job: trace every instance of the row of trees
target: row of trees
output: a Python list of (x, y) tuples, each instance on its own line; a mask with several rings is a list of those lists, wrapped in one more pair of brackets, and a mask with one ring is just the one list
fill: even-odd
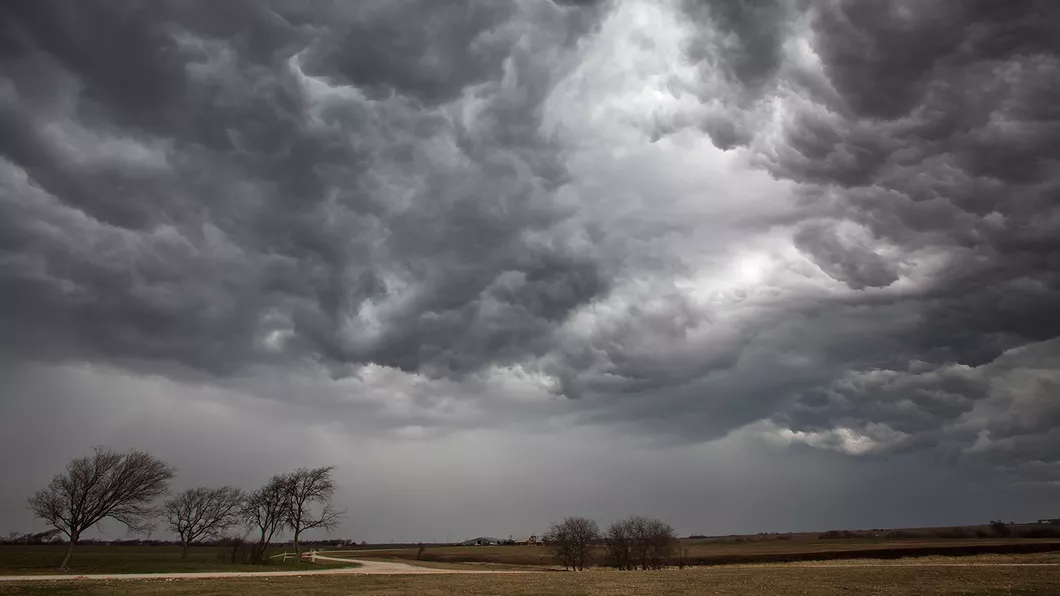
[(561, 522), (552, 525), (543, 540), (550, 547), (558, 562), (568, 569), (583, 570), (591, 563), (591, 556), (594, 548), (602, 543), (607, 557), (607, 563), (623, 570), (650, 569), (660, 569), (669, 563), (678, 552), (679, 541), (675, 531), (670, 525), (659, 520), (642, 516), (633, 516), (626, 519), (615, 521), (603, 533), (595, 521), (582, 517), (568, 517)]
[(296, 552), (301, 555), (301, 533), (314, 528), (332, 530), (345, 515), (331, 505), (336, 486), (332, 478), (333, 467), (302, 468), (290, 473), (275, 475), (263, 486), (249, 493), (231, 486), (193, 488), (167, 498), (159, 508), (156, 501), (167, 494), (169, 481), (175, 476), (176, 470), (147, 452), (135, 450), (123, 452), (97, 447), (92, 455), (75, 459), (45, 487), (29, 498), (30, 510), (68, 538), (68, 546), (60, 568), (67, 569), (74, 548), (86, 531), (107, 518), (123, 523), (132, 532), (146, 532), (155, 528), (159, 520), (179, 536), (183, 559), (193, 544), (221, 539), (224, 534), (237, 527), (253, 531), (258, 539), (251, 552), (250, 561), (264, 563), (269, 544), (278, 533), (292, 531)]

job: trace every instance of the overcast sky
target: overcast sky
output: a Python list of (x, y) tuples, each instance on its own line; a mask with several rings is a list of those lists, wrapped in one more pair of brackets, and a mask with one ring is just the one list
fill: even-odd
[(348, 518), (335, 535), (367, 541), (436, 540), (539, 532), (565, 515), (590, 515), (602, 524), (635, 512), (663, 518), (684, 534), (947, 524), (1060, 517), (1060, 7), (1052, 0), (667, 0), (116, 1), (33, 1), (3, 3), (0, 15), (0, 532), (44, 530), (25, 508), (25, 498), (92, 445), (146, 449), (179, 468), (173, 489), (229, 483), (248, 489), (298, 466), (333, 465)]

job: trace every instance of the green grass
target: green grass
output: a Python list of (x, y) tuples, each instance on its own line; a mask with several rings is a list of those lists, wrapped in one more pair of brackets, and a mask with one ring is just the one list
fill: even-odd
[[(333, 562), (310, 564), (291, 559), (284, 563), (277, 559), (264, 566), (232, 565), (219, 558), (228, 550), (220, 547), (191, 547), (187, 560), (180, 560), (180, 547), (154, 546), (112, 546), (82, 545), (75, 548), (68, 573), (77, 574), (110, 573), (149, 573), (227, 571), (260, 571), (321, 568), (326, 567), (349, 567), (354, 565)], [(0, 546), (0, 575), (35, 575), (60, 573), (58, 568), (65, 551), (65, 546)]]
[(985, 565), (976, 567), (916, 567), (828, 565), (814, 568), (791, 565), (691, 569), (642, 572), (594, 571), (579, 573), (551, 573), (507, 575), (335, 576), (162, 581), (54, 582), (39, 584), (0, 584), (0, 594), (15, 596), (41, 596), (57, 594), (76, 596), (219, 596), (223, 595), (286, 596), (292, 594), (311, 596), (408, 596), (491, 595), (530, 596), (544, 595), (571, 596), (639, 596), (699, 594), (754, 596), (767, 595), (817, 596), (850, 595), (890, 596), (923, 595), (1001, 596), (1060, 595), (1060, 567), (1006, 567)]

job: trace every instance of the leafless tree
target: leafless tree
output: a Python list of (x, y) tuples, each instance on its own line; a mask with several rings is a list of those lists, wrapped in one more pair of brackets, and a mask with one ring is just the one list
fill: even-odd
[(599, 528), (595, 521), (581, 517), (569, 517), (557, 524), (553, 524), (544, 537), (558, 560), (565, 568), (577, 570), (584, 570), (589, 562), (593, 544), (599, 537)]
[(276, 533), (287, 528), (288, 508), (287, 488), (288, 484), (288, 475), (282, 474), (274, 476), (263, 486), (248, 495), (243, 507), (242, 516), (247, 525), (259, 532), (259, 540), (253, 552), (252, 558), (255, 563), (263, 563), (266, 551)]
[(197, 541), (219, 538), (225, 531), (240, 521), (245, 496), (242, 491), (236, 488), (227, 486), (218, 488), (199, 487), (187, 490), (165, 501), (162, 509), (167, 526), (180, 537), (182, 549), (181, 559), (186, 559), (189, 547)]
[(123, 453), (97, 446), (93, 455), (74, 459), (68, 464), (64, 473), (57, 474), (47, 486), (29, 498), (29, 506), (35, 515), (43, 519), (68, 537), (68, 547), (60, 567), (67, 570), (74, 547), (80, 539), (83, 532), (108, 517), (127, 526), (130, 531), (143, 531), (151, 527), (151, 518), (158, 512), (151, 504), (167, 491), (168, 482), (176, 474), (174, 469), (147, 452), (132, 450)]
[(672, 527), (662, 521), (642, 516), (632, 517), (612, 523), (605, 535), (605, 543), (611, 563), (620, 569), (633, 570), (639, 565), (642, 570), (663, 568), (674, 556), (679, 542)]
[(645, 533), (641, 539), (647, 544), (647, 557), (642, 563), (642, 568), (655, 569), (660, 569), (668, 565), (675, 555), (679, 541), (672, 526), (658, 519), (648, 519), (645, 525)]
[(644, 516), (635, 515), (624, 521), (629, 531), (631, 539), (631, 548), (633, 556), (633, 564), (632, 569), (636, 569), (638, 563), (643, 571), (648, 568), (647, 563), (650, 557), (648, 536), (650, 519)]
[(331, 501), (337, 486), (330, 475), (335, 467), (322, 467), (313, 469), (301, 468), (286, 476), (286, 524), (293, 532), (293, 538), (296, 554), (301, 557), (301, 548), (300, 537), (303, 531), (315, 528), (321, 528), (329, 531), (335, 528), (346, 512), (334, 509)]
[(623, 570), (636, 570), (636, 561), (634, 553), (634, 533), (629, 520), (619, 520), (612, 523), (608, 528), (604, 536), (605, 544), (609, 561), (617, 568)]

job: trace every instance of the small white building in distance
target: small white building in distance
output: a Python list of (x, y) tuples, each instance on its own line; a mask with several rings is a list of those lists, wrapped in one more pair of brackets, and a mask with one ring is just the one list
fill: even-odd
[(485, 546), (498, 545), (500, 542), (500, 540), (495, 538), (489, 537), (478, 537), (462, 542), (461, 545), (464, 546)]

